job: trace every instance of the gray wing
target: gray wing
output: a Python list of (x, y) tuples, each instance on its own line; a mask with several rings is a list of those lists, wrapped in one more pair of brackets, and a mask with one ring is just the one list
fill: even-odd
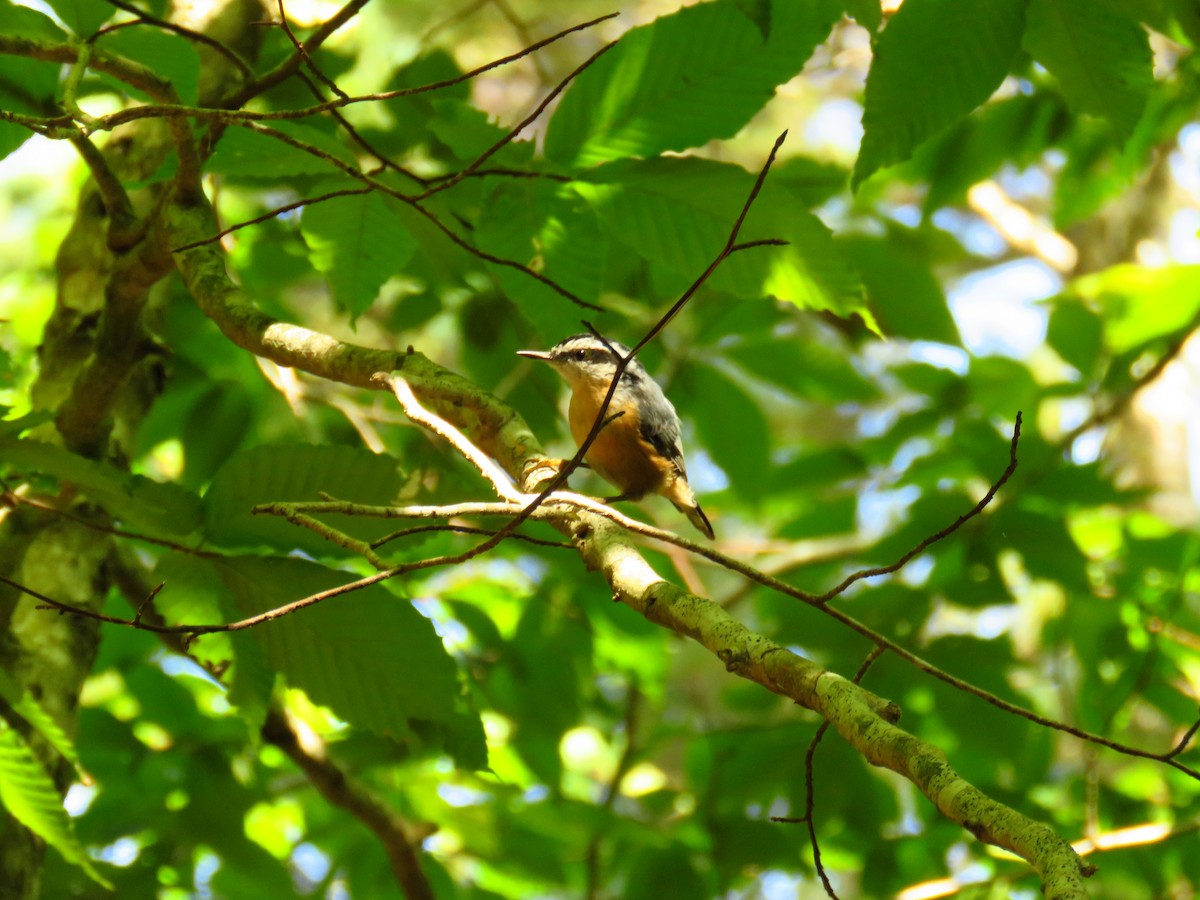
[(639, 424), (641, 436), (653, 446), (656, 450), (673, 463), (681, 475), (687, 477), (683, 454), (680, 423), (676, 411), (655, 382), (646, 376), (635, 380), (631, 387), (632, 391), (638, 395), (638, 408), (643, 410), (652, 409), (659, 413), (654, 416), (641, 415)]

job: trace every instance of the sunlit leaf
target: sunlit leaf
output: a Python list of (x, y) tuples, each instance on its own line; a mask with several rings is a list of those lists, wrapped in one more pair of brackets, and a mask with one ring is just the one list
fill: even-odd
[(840, 11), (832, 0), (795, 3), (776, 0), (771, 5), (770, 39), (731, 2), (714, 2), (688, 7), (625, 34), (617, 45), (572, 82), (550, 122), (546, 142), (546, 156), (556, 161), (583, 167), (626, 156), (652, 156), (667, 150), (682, 150), (715, 139), (731, 137), (772, 95), (776, 87), (798, 73), (817, 44), (825, 37)]
[(99, 871), (76, 836), (54, 782), (34, 756), (22, 737), (5, 722), (0, 719), (0, 803), (10, 815), (53, 847), (69, 862), (82, 868), (92, 880), (110, 890), (114, 889), (111, 882)]
[(916, 147), (982, 104), (1000, 86), (1019, 48), (1024, 22), (1024, 0), (906, 0), (892, 17), (875, 45), (875, 54), (867, 80), (863, 118), (864, 136), (851, 183), (855, 188), (877, 170), (908, 158)]

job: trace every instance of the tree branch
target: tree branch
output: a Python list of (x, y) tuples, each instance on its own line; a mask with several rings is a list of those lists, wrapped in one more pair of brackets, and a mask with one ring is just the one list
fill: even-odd
[(406, 824), (391, 808), (382, 803), (330, 761), (307, 752), (281, 712), (271, 710), (262, 728), (263, 739), (282, 750), (303, 772), (315, 789), (331, 804), (345, 810), (372, 831), (382, 844), (397, 882), (407, 900), (435, 900), (433, 889), (420, 867), (418, 849), (420, 840), (409, 836)]

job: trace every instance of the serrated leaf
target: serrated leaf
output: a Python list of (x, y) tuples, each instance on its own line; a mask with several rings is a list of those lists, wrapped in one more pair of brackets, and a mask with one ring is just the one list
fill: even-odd
[(19, 734), (0, 719), (0, 804), (17, 820), (52, 846), (69, 862), (80, 867), (96, 882), (109, 890), (114, 890), (112, 883), (101, 874), (78, 839), (53, 780), (43, 768)]
[[(428, 122), (429, 131), (454, 152), (457, 158), (464, 161), (472, 161), (506, 136), (508, 130), (491, 121), (485, 112), (463, 101), (451, 99), (436, 99), (431, 102), (433, 115)], [(509, 142), (491, 157), (489, 166), (524, 166), (532, 158), (534, 145), (531, 141)]]
[[(575, 183), (575, 188), (595, 209), (612, 236), (646, 258), (692, 278), (702, 273), (724, 244), (755, 179), (741, 167), (694, 158), (669, 158), (605, 166), (593, 181)], [(786, 190), (767, 183), (748, 216), (738, 240), (778, 238), (789, 242), (782, 247), (758, 247), (730, 255), (709, 281), (710, 286), (748, 299), (771, 295), (804, 308), (825, 309), (842, 316), (865, 312), (861, 281), (842, 256), (826, 226)]]
[(1030, 0), (1024, 43), (1031, 55), (1056, 77), (1069, 104), (1076, 113), (1089, 113), (1106, 118), (1123, 138), (1130, 135), (1144, 111), (1148, 94), (1153, 82), (1152, 55), (1147, 32), (1135, 21), (1091, 0)]
[(771, 4), (770, 40), (765, 41), (758, 27), (731, 3), (719, 2), (694, 5), (626, 33), (617, 45), (586, 70), (569, 86), (548, 127), (545, 146), (546, 157), (568, 165), (586, 166), (625, 156), (651, 157), (667, 150), (681, 150), (735, 134), (772, 97), (775, 87), (796, 75), (840, 15), (840, 7), (830, 0), (809, 0), (803, 3), (777, 0)]
[(864, 135), (851, 183), (854, 189), (877, 170), (908, 158), (915, 148), (979, 106), (1001, 85), (1019, 48), (1024, 24), (1024, 0), (905, 0), (878, 38), (866, 86), (863, 120)]
[[(464, 719), (473, 719), (482, 745), (482, 733), (477, 719), (459, 710), (457, 671), (431, 624), (411, 604), (377, 585), (309, 607), (251, 630), (251, 634), (263, 644), (269, 663), (284, 675), (290, 685), (303, 689), (316, 702), (328, 706), (341, 718), (379, 734), (398, 738), (411, 737), (416, 719), (461, 732)], [(213, 563), (232, 592), (241, 611), (249, 616), (351, 581), (353, 576), (295, 558), (233, 557)]]
[(142, 64), (172, 83), (183, 104), (192, 104), (196, 103), (200, 71), (200, 59), (193, 42), (177, 34), (144, 28), (122, 28), (102, 35), (96, 43), (99, 47), (109, 52), (123, 56)]
[(381, 196), (374, 192), (336, 198), (306, 207), (301, 222), (301, 228), (310, 251), (310, 259), (315, 268), (327, 275), (336, 302), (355, 319), (371, 306), (384, 283), (403, 269), (415, 250), (417, 244)]
[(113, 16), (116, 8), (100, 0), (46, 0), (47, 4), (71, 29), (79, 37), (91, 37), (103, 23)]
[(248, 725), (252, 735), (259, 734), (268, 714), (276, 673), (269, 663), (263, 644), (244, 632), (237, 632), (229, 635), (234, 655), (234, 665), (229, 680), (228, 699)]
[[(275, 137), (247, 127), (230, 127), (225, 131), (213, 155), (206, 164), (206, 170), (230, 176), (267, 179), (300, 175), (333, 174), (337, 171), (331, 163), (314, 154)], [(270, 127), (350, 165), (354, 165), (354, 158), (338, 139), (319, 129), (286, 121), (270, 123)]]
[[(255, 504), (280, 501), (316, 501), (321, 491), (342, 500), (383, 505), (393, 500), (401, 484), (395, 458), (348, 446), (320, 446), (295, 444), (257, 447), (236, 454), (217, 472), (203, 498), (207, 539), (220, 546), (239, 547), (267, 546), (286, 551), (297, 549), (316, 555), (343, 554), (348, 553), (308, 530), (273, 516), (252, 516), (250, 510)], [(387, 527), (377, 522), (364, 524), (363, 518), (326, 516), (321, 519), (338, 528), (358, 535), (383, 533)]]
[(83, 767), (71, 739), (52, 717), (40, 706), (31, 694), (4, 669), (0, 667), (0, 698), (63, 756), (82, 777), (84, 773)]
[[(523, 180), (506, 183), (489, 195), (474, 235), (477, 245), (495, 256), (520, 262), (539, 272), (586, 301), (595, 302), (600, 295), (614, 244), (593, 211), (575, 192), (543, 180)], [(508, 295), (529, 313), (546, 335), (570, 333), (578, 328), (579, 308), (557, 293), (519, 271), (508, 267), (493, 266), (489, 268)]]
[(73, 484), (107, 509), (110, 514), (130, 525), (157, 533), (188, 534), (201, 523), (199, 497), (173, 483), (157, 482), (143, 476), (126, 473), (106, 464), (75, 455), (61, 447), (37, 440), (10, 438), (0, 441), (0, 462), (26, 470), (42, 473)]

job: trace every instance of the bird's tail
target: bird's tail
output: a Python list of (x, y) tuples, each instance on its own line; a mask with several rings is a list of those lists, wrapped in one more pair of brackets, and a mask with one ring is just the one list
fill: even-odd
[(710, 540), (714, 539), (714, 531), (706, 515), (698, 504), (689, 506), (677, 503), (676, 507), (687, 517), (690, 522)]
[(679, 477), (670, 482), (661, 492), (679, 511), (685, 515), (692, 524), (710, 540), (714, 539), (714, 531), (707, 517), (696, 500), (695, 495), (685, 477)]

